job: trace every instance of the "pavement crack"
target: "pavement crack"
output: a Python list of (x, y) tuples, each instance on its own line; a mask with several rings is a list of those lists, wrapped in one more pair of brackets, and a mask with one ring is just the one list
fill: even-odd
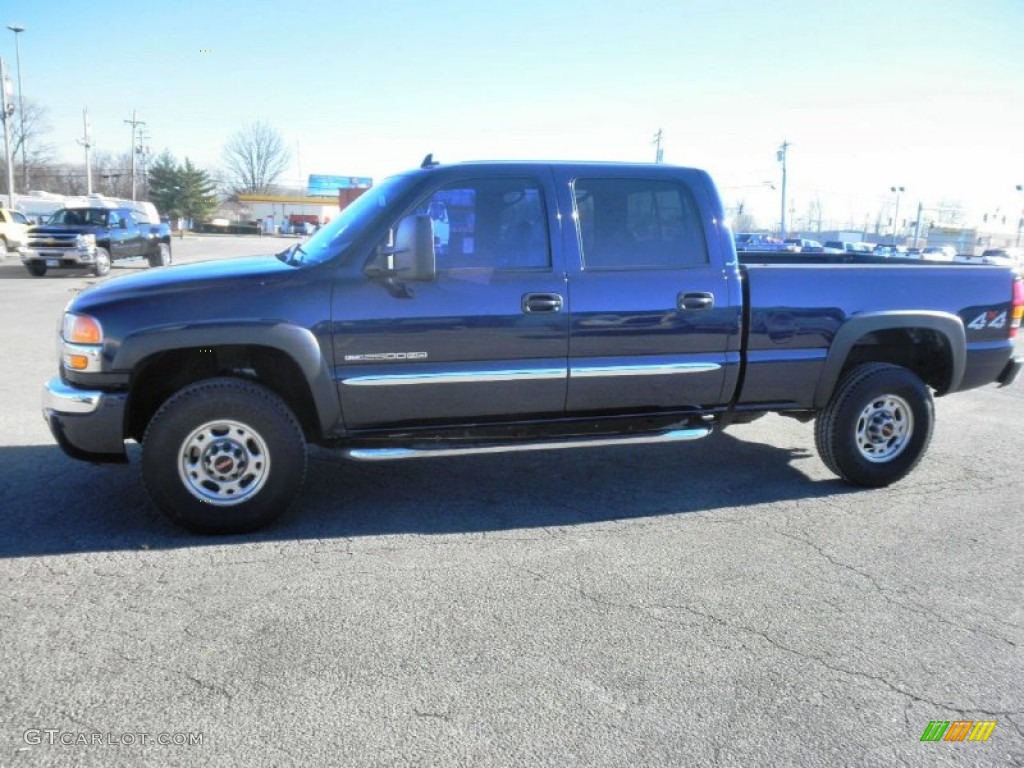
[[(522, 569), (527, 573), (569, 592), (575, 593), (586, 600), (605, 607), (644, 611), (654, 609), (681, 611), (717, 625), (731, 632), (743, 632), (758, 637), (775, 649), (819, 665), (832, 672), (877, 684), (899, 695), (932, 708), (953, 712), (964, 718), (971, 712), (993, 718), (1021, 714), (1015, 711), (993, 711), (971, 706), (965, 707), (933, 700), (889, 680), (881, 675), (843, 667), (829, 661), (823, 657), (807, 653), (781, 642), (770, 635), (767, 630), (758, 629), (729, 621), (709, 612), (700, 610), (690, 605), (666, 603), (633, 603), (610, 600), (593, 595), (580, 586), (565, 583), (528, 569)], [(1010, 719), (1010, 726), (1024, 738), (1024, 732), (1016, 722)]]
[(1014, 648), (1018, 646), (1017, 642), (979, 627), (960, 624), (928, 608), (896, 599), (889, 588), (885, 587), (875, 576), (862, 569), (838, 559), (805, 535), (799, 536), (772, 526), (767, 526), (777, 534), (803, 544), (815, 551), (818, 555), (834, 566), (848, 571), (867, 580), (883, 599), (895, 607), (927, 616), (942, 624), (967, 633), (985, 636)]

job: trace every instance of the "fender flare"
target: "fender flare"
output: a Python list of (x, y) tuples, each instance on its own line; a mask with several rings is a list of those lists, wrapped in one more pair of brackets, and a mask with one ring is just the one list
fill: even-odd
[(253, 320), (228, 324), (171, 325), (147, 329), (137, 334), (129, 336), (118, 346), (111, 361), (111, 369), (119, 371), (132, 371), (143, 360), (157, 353), (227, 345), (264, 346), (280, 351), (294, 361), (299, 368), (310, 390), (322, 433), (327, 434), (342, 422), (339, 397), (331, 375), (331, 367), (325, 358), (315, 335), (306, 328), (282, 322)]
[(966, 333), (961, 318), (948, 312), (933, 311), (887, 311), (859, 314), (846, 321), (838, 330), (832, 342), (816, 388), (813, 404), (816, 409), (824, 408), (830, 400), (851, 350), (861, 338), (870, 333), (885, 330), (912, 328), (923, 328), (935, 331), (945, 338), (951, 353), (951, 373), (949, 382), (942, 392), (955, 392), (959, 387), (966, 369)]

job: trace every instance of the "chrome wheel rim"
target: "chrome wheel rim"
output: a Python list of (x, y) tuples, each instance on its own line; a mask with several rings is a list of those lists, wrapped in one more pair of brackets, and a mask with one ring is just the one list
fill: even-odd
[(205, 423), (190, 433), (182, 443), (179, 451), (178, 470), (182, 482), (191, 495), (203, 502), (218, 506), (232, 506), (242, 503), (256, 495), (266, 482), (270, 471), (270, 457), (264, 440), (258, 432), (244, 423), (232, 420), (219, 420)]
[(110, 258), (108, 254), (100, 252), (96, 254), (96, 268), (102, 271), (108, 269), (110, 265)]
[(857, 447), (862, 457), (871, 463), (881, 463), (890, 461), (900, 455), (906, 448), (913, 434), (913, 413), (907, 401), (897, 395), (888, 394), (873, 398), (862, 411), (858, 419), (856, 429), (856, 439)]

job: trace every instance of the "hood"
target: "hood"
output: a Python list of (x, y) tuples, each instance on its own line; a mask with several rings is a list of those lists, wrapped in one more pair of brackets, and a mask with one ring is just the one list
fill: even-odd
[(101, 305), (109, 301), (118, 301), (181, 292), (193, 292), (207, 289), (228, 290), (245, 285), (262, 284), (289, 279), (299, 271), (296, 267), (287, 265), (272, 255), (221, 260), (148, 269), (133, 274), (117, 277), (98, 283), (82, 292), (73, 302), (74, 309), (85, 311), (94, 306)]
[(30, 234), (96, 234), (107, 231), (104, 227), (93, 225), (44, 225), (33, 225), (29, 229)]

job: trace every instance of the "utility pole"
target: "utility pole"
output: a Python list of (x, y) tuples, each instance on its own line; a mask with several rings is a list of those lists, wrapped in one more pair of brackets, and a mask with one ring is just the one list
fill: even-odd
[(784, 140), (782, 144), (777, 151), (777, 159), (781, 164), (781, 205), (780, 228), (780, 240), (784, 240), (786, 236), (786, 199), (787, 177), (787, 156), (788, 150), (791, 145), (788, 141)]
[(652, 142), (656, 148), (655, 163), (663, 163), (663, 151), (662, 146), (663, 131), (659, 128), (654, 137), (654, 141)]
[(919, 242), (923, 209), (923, 204), (919, 202), (917, 212), (917, 216), (915, 224), (913, 247), (916, 248), (919, 246)]
[(898, 217), (900, 198), (901, 194), (906, 191), (904, 186), (892, 186), (890, 191), (896, 194), (893, 221), (893, 246), (897, 245), (898, 227), (899, 229)]
[(10, 144), (10, 138), (9, 123), (14, 111), (14, 105), (9, 100), (11, 93), (11, 82), (5, 71), (3, 59), (0, 57), (0, 107), (2, 111), (0, 115), (3, 121), (4, 147), (7, 177), (8, 195), (8, 208), (13, 209), (15, 204), (14, 181), (14, 175)]
[(136, 133), (138, 126), (145, 125), (145, 122), (137, 119), (137, 110), (133, 108), (132, 120), (124, 119), (123, 123), (131, 125), (132, 129), (131, 146), (131, 182), (132, 200), (136, 200)]
[(138, 143), (135, 148), (136, 153), (141, 160), (143, 189), (148, 190), (148, 158), (151, 152), (150, 146), (145, 143), (151, 137), (147, 130), (143, 129), (138, 132), (137, 139)]
[(88, 111), (86, 107), (83, 110), (83, 130), (84, 128), (83, 138), (78, 140), (79, 144), (84, 147), (85, 155), (85, 167), (86, 175), (87, 195), (92, 195), (92, 186), (91, 163), (90, 149), (92, 145), (89, 133), (90, 127), (88, 117)]

